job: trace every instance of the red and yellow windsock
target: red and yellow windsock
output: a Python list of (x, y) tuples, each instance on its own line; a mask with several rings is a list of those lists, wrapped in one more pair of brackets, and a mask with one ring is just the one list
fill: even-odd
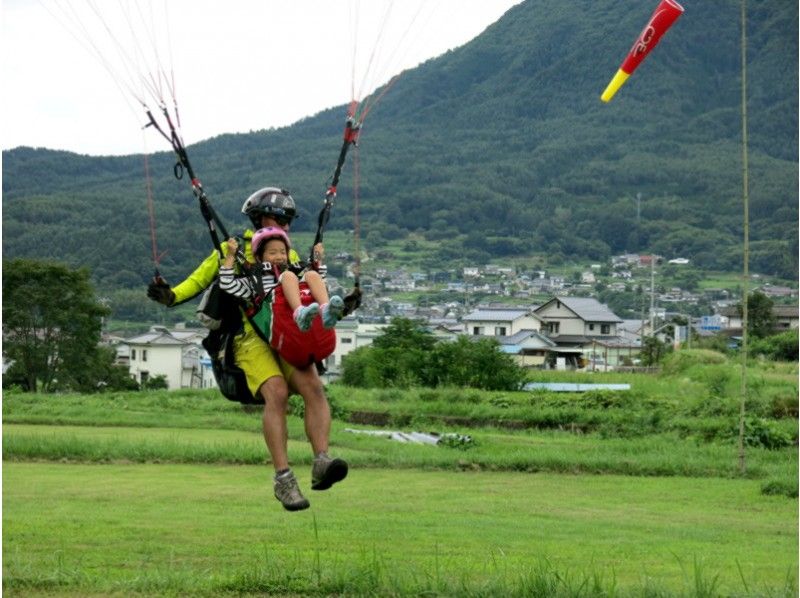
[(661, 0), (648, 22), (642, 31), (619, 69), (606, 88), (601, 97), (602, 101), (609, 102), (643, 60), (656, 45), (664, 34), (673, 24), (684, 11), (683, 7), (674, 0)]

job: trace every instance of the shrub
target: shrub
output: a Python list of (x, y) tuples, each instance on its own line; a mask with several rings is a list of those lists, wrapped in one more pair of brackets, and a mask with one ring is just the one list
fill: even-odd
[(794, 394), (780, 395), (773, 397), (770, 404), (770, 415), (775, 418), (785, 418), (798, 417), (798, 395), (796, 389)]
[(684, 350), (673, 352), (663, 359), (663, 373), (666, 375), (674, 375), (682, 373), (694, 366), (710, 364), (723, 364), (727, 362), (727, 357), (723, 354), (718, 352), (705, 349), (682, 349)]
[(713, 366), (705, 369), (705, 383), (712, 397), (722, 397), (726, 396), (726, 390), (731, 377), (731, 372), (726, 366)]
[(631, 403), (630, 398), (625, 391), (597, 390), (591, 390), (582, 394), (583, 402), (587, 405), (604, 408), (613, 408), (626, 407)]
[(798, 344), (800, 341), (797, 328), (779, 334), (759, 339), (755, 339), (751, 345), (750, 350), (753, 355), (762, 355), (769, 359), (777, 361), (798, 361)]
[(431, 353), (431, 373), (433, 377), (429, 382), (436, 386), (443, 385), (466, 387), (488, 390), (517, 390), (525, 379), (525, 371), (514, 362), (512, 357), (500, 351), (496, 340), (492, 339), (471, 340), (462, 336), (452, 342), (438, 343)]
[[(745, 418), (745, 430), (744, 441), (747, 446), (761, 447), (772, 450), (783, 448), (792, 445), (792, 439), (790, 435), (779, 429), (775, 423), (761, 418)], [(737, 426), (734, 432), (733, 436), (738, 437), (739, 431)]]
[[(473, 341), (463, 336), (452, 342), (427, 342), (426, 337), (411, 327), (397, 324), (390, 335), (378, 337), (372, 346), (359, 348), (343, 359), (342, 384), (366, 388), (410, 388), (416, 386), (436, 387), (445, 386), (491, 390), (517, 390), (525, 378), (525, 371), (516, 364), (511, 356), (501, 352), (495, 339), (484, 339)], [(409, 343), (403, 334), (419, 337), (418, 342)]]
[[(338, 420), (347, 420), (349, 412), (346, 408), (341, 405), (335, 393), (326, 392), (327, 397), (330, 409), (331, 417)], [(289, 396), (288, 407), (288, 413), (297, 417), (304, 418), (305, 412), (305, 406), (303, 398), (299, 395), (293, 394)], [(260, 410), (260, 405), (256, 407)]]
[(150, 390), (157, 390), (168, 389), (168, 384), (167, 379), (165, 375), (157, 375), (150, 378), (142, 385), (143, 389)]
[(791, 498), (798, 498), (798, 483), (797, 479), (793, 480), (779, 480), (773, 479), (764, 483), (761, 487), (761, 493), (765, 495), (770, 495), (785, 496)]

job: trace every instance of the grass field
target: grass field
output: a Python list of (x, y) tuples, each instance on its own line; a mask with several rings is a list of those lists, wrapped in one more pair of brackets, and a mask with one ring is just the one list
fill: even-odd
[[(351, 475), (328, 492), (308, 491), (310, 456), (300, 416), (289, 416), (290, 457), (312, 508), (300, 513), (286, 513), (271, 495), (271, 472), (260, 431), (260, 416), (209, 392), (182, 391), (101, 395), (30, 395), (6, 392), (3, 398), (3, 589), (8, 596), (216, 596), (220, 595), (363, 596), (796, 596), (798, 563), (796, 364), (758, 371), (762, 381), (750, 407), (765, 430), (788, 442), (748, 446), (746, 474), (737, 470), (735, 438), (726, 434), (732, 401), (715, 375), (682, 370), (673, 378), (638, 378), (632, 395), (559, 396), (448, 390), (368, 391), (330, 387), (338, 418), (332, 423), (332, 451), (351, 462)], [(474, 442), (463, 446), (410, 445), (350, 432), (376, 427), (347, 420), (356, 412), (390, 412), (389, 429), (469, 433)], [(466, 411), (461, 424), (438, 420), (442, 402)], [(532, 424), (522, 430), (504, 427), (511, 414)], [(543, 414), (558, 415), (558, 426), (544, 425)], [(658, 411), (660, 417), (644, 419), (642, 413)]]
[[(378, 469), (354, 470), (348, 480), (326, 493), (311, 493), (312, 509), (304, 513), (286, 514), (271, 496), (266, 466), (175, 465), (97, 465), (12, 462), (4, 467), (4, 586), (9, 595), (52, 591), (169, 593), (272, 592), (278, 593), (416, 595), (420, 592), (447, 595), (469, 594), (522, 595), (543, 584), (564, 594), (636, 595), (650, 591), (660, 595), (790, 595), (796, 588), (797, 502), (783, 498), (762, 496), (753, 481), (674, 478), (503, 473), (436, 472)], [(308, 472), (300, 470), (301, 485), (308, 486)]]

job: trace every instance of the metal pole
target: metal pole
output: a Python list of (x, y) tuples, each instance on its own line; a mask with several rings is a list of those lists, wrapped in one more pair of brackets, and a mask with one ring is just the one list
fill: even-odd
[(738, 453), (739, 468), (741, 473), (745, 472), (746, 468), (744, 438), (745, 416), (745, 410), (747, 394), (748, 324), (749, 266), (749, 203), (747, 105), (746, 34), (746, 0), (741, 1), (741, 55), (742, 75), (741, 96), (742, 140), (743, 208), (743, 283), (742, 312), (741, 381), (741, 392), (739, 426)]
[(688, 316), (687, 329), (687, 349), (691, 349), (692, 326), (692, 316), (690, 315)]
[(651, 334), (655, 337), (655, 331), (654, 294), (654, 272), (655, 256), (651, 254), (651, 293), (650, 312), (650, 316)]

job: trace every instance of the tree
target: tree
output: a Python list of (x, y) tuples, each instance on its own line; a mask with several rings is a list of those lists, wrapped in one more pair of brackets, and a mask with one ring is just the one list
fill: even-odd
[(34, 260), (18, 259), (3, 262), (3, 323), (4, 353), (11, 365), (8, 372), (25, 390), (49, 392), (56, 387), (83, 387), (87, 385), (86, 372), (96, 371), (97, 356), (102, 317), (108, 313), (107, 309), (96, 301), (87, 269), (71, 270), (66, 265)]
[(472, 340), (464, 336), (459, 336), (455, 341), (438, 343), (434, 348), (431, 358), (432, 366), (430, 370), (432, 377), (428, 381), (428, 386), (454, 386), (476, 388), (487, 390), (518, 390), (525, 378), (525, 372), (514, 361), (511, 355), (501, 352), (496, 339), (491, 338)]
[(640, 354), (642, 359), (642, 364), (646, 366), (652, 366), (658, 364), (670, 350), (670, 346), (662, 342), (657, 337), (649, 336), (644, 338)]
[(384, 329), (383, 333), (374, 340), (373, 345), (375, 348), (384, 349), (394, 348), (401, 349), (410, 349), (426, 351), (431, 349), (436, 342), (436, 338), (426, 329), (421, 321), (404, 318), (394, 318), (389, 325)]
[[(768, 297), (759, 291), (755, 291), (749, 295), (748, 302), (748, 333), (755, 338), (763, 338), (775, 333), (776, 322), (773, 310), (774, 302)], [(741, 303), (736, 306), (738, 315), (742, 318), (743, 312), (743, 307)]]
[(474, 341), (462, 336), (452, 342), (440, 342), (417, 322), (403, 318), (395, 318), (381, 336), (377, 337), (370, 347), (362, 347), (347, 355), (343, 361), (342, 383), (349, 385), (371, 388), (379, 387), (452, 386), (478, 388), (490, 390), (517, 390), (524, 379), (525, 374), (523, 369), (517, 366), (512, 357), (500, 351), (496, 340), (488, 338)]

